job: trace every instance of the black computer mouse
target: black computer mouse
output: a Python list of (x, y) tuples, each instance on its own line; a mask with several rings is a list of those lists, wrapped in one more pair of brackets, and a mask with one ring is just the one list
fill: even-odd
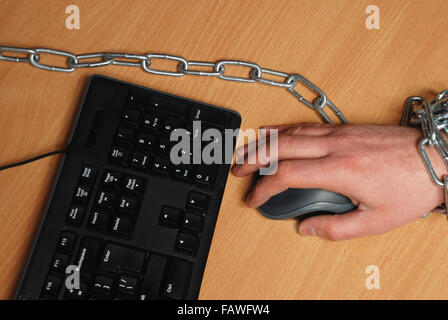
[(296, 217), (300, 219), (305, 219), (315, 215), (328, 214), (341, 214), (351, 211), (356, 208), (350, 199), (341, 194), (321, 189), (293, 189), (291, 188), (272, 197), (265, 203), (258, 208), (258, 209), (265, 217), (278, 220)]
[[(305, 189), (291, 188), (272, 197), (257, 209), (266, 217), (277, 220), (292, 218), (296, 217), (302, 220), (313, 216), (325, 214), (342, 214), (354, 210), (356, 207), (349, 198), (341, 194), (321, 189)], [(255, 180), (261, 178), (260, 172), (255, 173)]]

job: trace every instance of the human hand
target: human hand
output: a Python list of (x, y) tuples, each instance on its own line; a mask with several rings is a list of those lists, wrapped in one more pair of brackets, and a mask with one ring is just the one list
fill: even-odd
[[(297, 124), (277, 127), (264, 127), (269, 130), (278, 129), (278, 171), (273, 175), (267, 175), (259, 179), (245, 201), (250, 208), (259, 207), (271, 197), (289, 188), (321, 188), (348, 196), (354, 204), (358, 206), (357, 210), (341, 215), (322, 215), (309, 218), (299, 223), (298, 228), (301, 235), (315, 235), (335, 241), (384, 233), (421, 217), (443, 202), (443, 191), (431, 179), (417, 149), (417, 145), (422, 133), (417, 129), (395, 126), (359, 125)], [(255, 173), (262, 165), (257, 160), (255, 164), (247, 164), (247, 158), (244, 164), (233, 166), (232, 171), (236, 176), (246, 176)], [(446, 171), (443, 161), (433, 147), (427, 151), (436, 171), (441, 173)]]

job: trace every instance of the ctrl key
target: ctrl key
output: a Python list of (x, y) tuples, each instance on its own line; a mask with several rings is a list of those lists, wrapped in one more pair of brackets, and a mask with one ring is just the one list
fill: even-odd
[(177, 299), (177, 300), (185, 298), (189, 283), (191, 274), (191, 264), (185, 261), (177, 259), (173, 259), (171, 263), (163, 290), (163, 294), (167, 297), (173, 299)]

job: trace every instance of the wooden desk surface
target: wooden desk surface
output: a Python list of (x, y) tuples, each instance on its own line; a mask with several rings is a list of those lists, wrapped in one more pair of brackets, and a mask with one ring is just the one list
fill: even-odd
[[(404, 99), (413, 94), (429, 95), (448, 87), (448, 53), (446, 4), (444, 0), (384, 1), (322, 0), (318, 1), (244, 1), (171, 0), (157, 1), (32, 1), (2, 0), (0, 4), (0, 41), (2, 45), (33, 47), (51, 47), (79, 53), (100, 51), (155, 52), (178, 55), (195, 60), (241, 59), (256, 62), (264, 67), (301, 73), (320, 86), (343, 111), (351, 122), (398, 124), (401, 115)], [(315, 238), (302, 238), (296, 233), (296, 221), (269, 221), (242, 203), (250, 181), (231, 176), (228, 182), (202, 286), (200, 299), (236, 298), (299, 299), (363, 299), (448, 298), (448, 224), (444, 216), (432, 215), (384, 235), (337, 243)], [(244, 128), (256, 128), (262, 125), (314, 121), (319, 119), (284, 90), (260, 85), (249, 85), (196, 77), (175, 78), (150, 75), (133, 68), (111, 67), (78, 71), (71, 74), (51, 73), (23, 64), (0, 62), (0, 165), (63, 147), (73, 122), (87, 78), (94, 72), (236, 110), (242, 114)], [(0, 173), (0, 298), (10, 298), (16, 286), (40, 220), (60, 159), (54, 157)], [(81, 30), (67, 30), (65, 8), (72, 3), (80, 7)], [(380, 8), (380, 31), (365, 28), (366, 6), (373, 3)], [(367, 290), (365, 268), (375, 264), (380, 267), (381, 290)]]

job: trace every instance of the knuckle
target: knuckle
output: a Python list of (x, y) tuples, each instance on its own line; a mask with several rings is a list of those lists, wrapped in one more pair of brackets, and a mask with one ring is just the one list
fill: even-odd
[(329, 222), (326, 226), (325, 233), (327, 239), (334, 242), (340, 241), (344, 239), (333, 223)]
[(294, 136), (288, 135), (282, 135), (278, 137), (278, 146), (279, 148), (283, 148), (287, 149), (291, 147), (294, 141)]
[(287, 162), (280, 162), (278, 165), (277, 171), (276, 175), (278, 179), (282, 182), (286, 182), (291, 174), (292, 166), (291, 168), (291, 163)]

